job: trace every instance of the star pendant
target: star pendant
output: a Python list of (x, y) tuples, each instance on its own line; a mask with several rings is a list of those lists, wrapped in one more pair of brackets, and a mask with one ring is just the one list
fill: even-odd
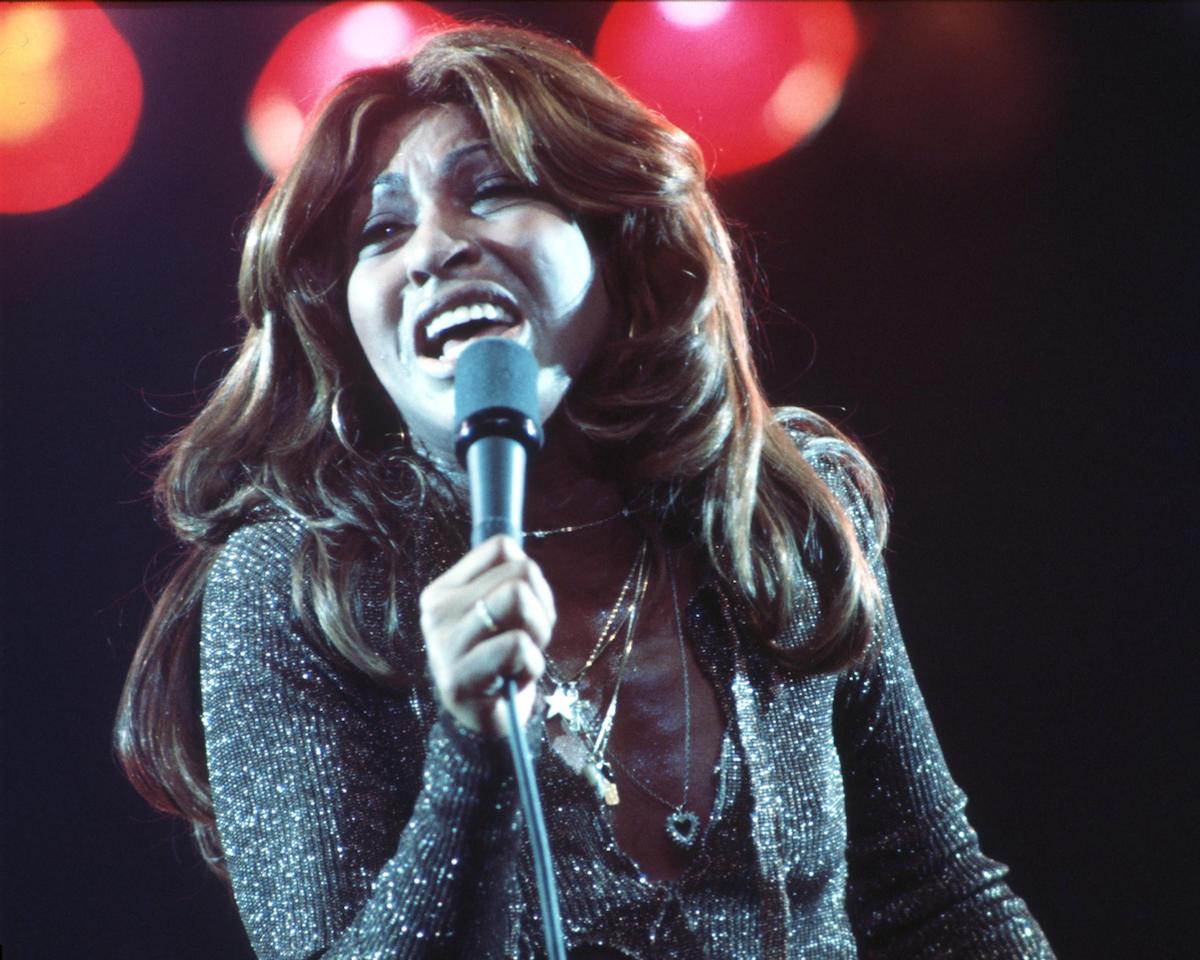
[(552, 718), (559, 715), (566, 721), (572, 720), (575, 706), (579, 698), (578, 692), (573, 685), (556, 684), (554, 690), (546, 697), (547, 709), (547, 718)]

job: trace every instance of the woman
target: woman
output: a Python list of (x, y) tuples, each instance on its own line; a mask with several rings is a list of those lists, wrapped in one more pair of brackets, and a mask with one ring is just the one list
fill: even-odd
[[(260, 957), (536, 956), (542, 948), (535, 892), (503, 740), (496, 677), (516, 676), (550, 833), (572, 957), (1050, 956), (1039, 929), (978, 847), (947, 773), (900, 643), (879, 558), (885, 522), (879, 483), (864, 459), (828, 422), (801, 410), (772, 414), (755, 379), (730, 241), (705, 189), (701, 156), (688, 137), (632, 100), (571, 49), (536, 35), (506, 29), (467, 29), (434, 36), (407, 62), (350, 77), (328, 101), (298, 162), (261, 204), (247, 236), (239, 293), (249, 327), (237, 361), (197, 418), (169, 444), (157, 494), (188, 553), (160, 600), (131, 669), (116, 733), (126, 771), (154, 805), (188, 818), (213, 869), (227, 877)], [(534, 352), (546, 444), (528, 476), (527, 550), (499, 537), (467, 550), (463, 484), (451, 447), (455, 358), (479, 336), (514, 337)]]

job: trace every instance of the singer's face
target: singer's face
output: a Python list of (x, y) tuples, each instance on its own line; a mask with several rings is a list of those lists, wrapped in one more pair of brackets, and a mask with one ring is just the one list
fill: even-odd
[(351, 238), (355, 258), (347, 293), (350, 320), (371, 367), (401, 413), (415, 441), (440, 460), (452, 464), (455, 360), (467, 343), (482, 336), (508, 336), (529, 347), (539, 363), (538, 392), (542, 421), (551, 415), (605, 331), (610, 308), (596, 259), (579, 225), (569, 213), (523, 186), (501, 163), (484, 133), (466, 110), (455, 105), (428, 108), (392, 123), (375, 149), (375, 175), (367, 185), (352, 217)]

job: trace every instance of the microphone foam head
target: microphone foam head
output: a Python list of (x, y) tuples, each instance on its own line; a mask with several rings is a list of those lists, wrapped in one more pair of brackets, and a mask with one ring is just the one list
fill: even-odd
[(484, 409), (499, 407), (509, 409), (536, 420), (538, 415), (537, 381), (538, 365), (530, 350), (508, 338), (488, 337), (469, 344), (458, 358), (455, 368), (455, 409), (457, 422)]
[[(461, 442), (464, 420), (480, 424), (484, 421), (523, 421), (527, 426), (520, 432), (533, 434), (521, 440), (536, 439), (536, 445), (540, 447), (541, 437), (537, 391), (538, 364), (530, 350), (510, 339), (490, 337), (470, 343), (458, 357), (455, 367), (455, 428)], [(487, 426), (486, 433), (508, 433), (509, 429)]]

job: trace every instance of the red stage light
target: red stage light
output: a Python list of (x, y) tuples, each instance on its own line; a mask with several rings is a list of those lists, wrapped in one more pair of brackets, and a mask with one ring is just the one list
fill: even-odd
[(821, 127), (838, 106), (848, 71), (858, 50), (858, 33), (849, 5), (843, 0), (816, 2), (736, 2), (732, 0), (661, 0), (653, 3), (615, 2), (601, 27), (594, 54), (597, 64), (651, 106), (693, 136), (703, 149), (710, 173), (723, 175), (764, 163), (778, 156)]
[(4, 3), (0, 5), (0, 213), (28, 213), (58, 207), (79, 198), (101, 182), (120, 163), (131, 143), (142, 108), (142, 77), (131, 48), (96, 3)]
[(306, 122), (310, 114), (338, 81), (351, 72), (402, 58), (422, 36), (453, 24), (454, 20), (422, 2), (341, 2), (322, 8), (293, 27), (277, 47), (261, 73), (248, 102), (246, 114), (246, 139), (257, 161), (269, 172), (277, 176), (289, 166), (299, 147)]

